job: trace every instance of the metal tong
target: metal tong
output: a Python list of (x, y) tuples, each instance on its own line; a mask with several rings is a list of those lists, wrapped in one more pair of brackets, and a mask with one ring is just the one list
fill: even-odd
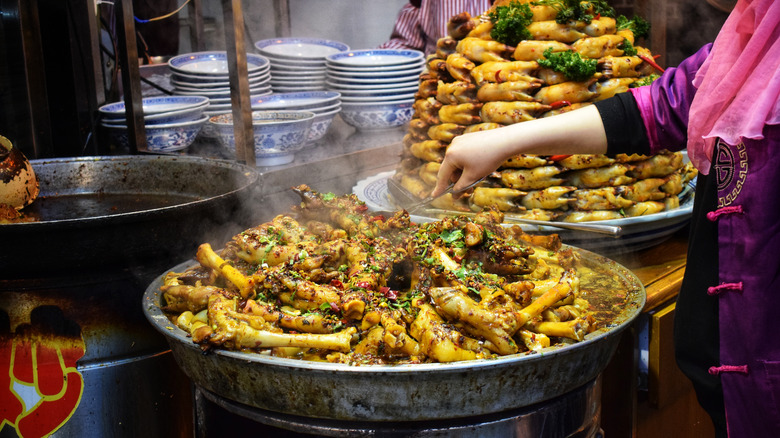
[(400, 205), (403, 208), (410, 214), (419, 210), (427, 206), (437, 199), (451, 193), (456, 194), (462, 193), (478, 184), (486, 178), (483, 177), (455, 193), (453, 191), (455, 183), (451, 182), (442, 193), (437, 196), (428, 196), (422, 199), (419, 199), (391, 177), (387, 179), (389, 191)]
[[(505, 222), (510, 223), (523, 224), (589, 232), (605, 234), (618, 239), (622, 233), (622, 228), (619, 226), (608, 225), (593, 223), (577, 223), (544, 221), (520, 218), (509, 215), (505, 215)], [(410, 214), (419, 211), (430, 205), (434, 200), (449, 193), (453, 192), (454, 183), (450, 184), (443, 193), (435, 197), (429, 196), (423, 199), (419, 199), (391, 177), (387, 179), (388, 189), (390, 193), (401, 208), (405, 209)], [(484, 179), (484, 177), (476, 181), (457, 193), (461, 193), (473, 187)], [(440, 216), (443, 211), (438, 211), (428, 215), (435, 216)], [(458, 212), (458, 214), (470, 214), (468, 213)]]

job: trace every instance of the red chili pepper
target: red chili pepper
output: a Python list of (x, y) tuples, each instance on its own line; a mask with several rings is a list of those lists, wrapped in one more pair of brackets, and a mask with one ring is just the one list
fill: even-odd
[(562, 161), (563, 160), (573, 155), (570, 154), (568, 155), (553, 155), (549, 157), (550, 160), (554, 162)]
[(336, 279), (332, 279), (330, 283), (330, 285), (339, 289), (343, 289), (344, 287), (343, 283), (340, 280)]
[(496, 82), (500, 83), (504, 82), (503, 81), (500, 76), (500, 74), (502, 70), (498, 70), (497, 72), (496, 70), (495, 76)]
[(360, 212), (364, 212), (368, 210), (368, 206), (366, 205), (359, 205), (355, 207), (356, 211)]
[(371, 284), (369, 282), (365, 281), (361, 281), (356, 283), (356, 286), (360, 288), (369, 289), (371, 288)]
[(600, 13), (598, 14), (596, 14), (593, 19), (596, 20), (600, 19), (601, 16)]
[(380, 221), (385, 221), (386, 219), (386, 217), (385, 216), (380, 214), (372, 217), (368, 220), (371, 222)]
[(566, 106), (570, 106), (572, 102), (564, 100), (560, 100), (560, 101), (551, 102), (549, 106), (553, 109), (558, 109)]
[(397, 300), (398, 296), (398, 291), (393, 290), (386, 286), (380, 288), (380, 292), (389, 300), (393, 301)]
[(657, 64), (653, 59), (644, 55), (638, 55), (638, 57), (649, 64), (654, 68), (662, 73), (665, 71), (662, 67)]

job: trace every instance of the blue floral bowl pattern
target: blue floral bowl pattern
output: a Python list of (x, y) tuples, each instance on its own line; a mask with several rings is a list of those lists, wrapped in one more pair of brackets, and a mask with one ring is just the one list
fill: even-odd
[[(147, 151), (155, 153), (168, 153), (181, 151), (187, 148), (194, 142), (204, 125), (208, 121), (208, 116), (204, 116), (197, 120), (178, 124), (162, 125), (146, 125), (146, 129)], [(123, 147), (129, 147), (130, 142), (128, 130), (126, 126), (116, 126), (104, 125), (110, 132), (112, 137)]]
[[(258, 165), (276, 165), (291, 162), (294, 158), (294, 153), (302, 148), (306, 143), (315, 114), (309, 111), (253, 111), (252, 117), (254, 136), (254, 147)], [(209, 120), (212, 130), (218, 137), (223, 145), (230, 153), (235, 154), (235, 142), (232, 113), (212, 116)]]
[(359, 130), (366, 130), (385, 129), (392, 128), (404, 125), (411, 120), (414, 112), (412, 100), (407, 102), (381, 105), (356, 105), (342, 104), (340, 115), (345, 122)]

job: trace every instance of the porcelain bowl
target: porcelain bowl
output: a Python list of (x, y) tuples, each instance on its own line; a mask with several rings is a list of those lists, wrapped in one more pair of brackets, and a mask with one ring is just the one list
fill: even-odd
[[(205, 115), (196, 120), (182, 122), (169, 124), (145, 125), (147, 145), (147, 151), (155, 153), (168, 153), (182, 151), (191, 145), (195, 140), (205, 124), (208, 120), (208, 116)], [(129, 147), (130, 144), (127, 126), (123, 125), (115, 125), (102, 123), (102, 125), (107, 129), (114, 140), (124, 147)]]
[[(168, 96), (150, 97), (142, 99), (142, 105), (144, 113), (144, 125), (157, 124), (173, 124), (200, 119), (210, 102), (207, 96), (199, 95), (197, 96)], [(126, 111), (125, 102), (119, 101), (101, 106), (98, 110), (101, 115), (101, 119), (104, 124), (121, 125), (126, 125)]]
[[(303, 148), (308, 140), (309, 132), (315, 116), (314, 112), (306, 111), (253, 111), (252, 116), (254, 139), (254, 147), (257, 166), (270, 166), (286, 164), (293, 161), (295, 152)], [(231, 154), (236, 155), (232, 113), (213, 115), (209, 120), (211, 132), (216, 135), (222, 144)]]
[(311, 126), (306, 144), (310, 145), (323, 138), (332, 124), (335, 117), (341, 110), (340, 106), (337, 108), (326, 112), (316, 113)]
[(342, 103), (340, 114), (343, 121), (359, 130), (372, 130), (393, 128), (401, 126), (405, 124), (411, 120), (414, 112), (413, 103), (414, 99), (405, 99), (401, 100), (379, 103)]

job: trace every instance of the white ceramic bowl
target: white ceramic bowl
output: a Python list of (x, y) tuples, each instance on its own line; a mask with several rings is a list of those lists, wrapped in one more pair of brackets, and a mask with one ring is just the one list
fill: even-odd
[(393, 82), (382, 84), (358, 84), (347, 81), (339, 81), (328, 78), (325, 83), (328, 88), (340, 92), (344, 90), (374, 91), (413, 87), (419, 87), (419, 82), (417, 79), (401, 82)]
[[(256, 164), (260, 166), (272, 166), (285, 164), (293, 161), (295, 152), (303, 148), (308, 139), (309, 133), (315, 114), (309, 111), (252, 111)], [(213, 131), (225, 148), (235, 156), (235, 141), (232, 114), (227, 113), (213, 116), (208, 120)]]
[[(194, 86), (197, 84), (210, 85), (219, 84), (219, 86), (229, 86), (229, 75), (226, 73), (222, 75), (210, 75), (212, 76), (190, 74), (178, 71), (171, 71), (171, 80), (176, 81)], [(248, 74), (249, 81), (265, 78), (270, 74), (270, 65)]]
[(355, 90), (351, 89), (343, 89), (337, 90), (342, 96), (342, 98), (347, 97), (355, 98), (358, 97), (380, 97), (396, 95), (407, 95), (416, 93), (419, 89), (419, 85), (410, 86), (399, 88), (377, 89), (364, 90), (360, 89)]
[(274, 38), (255, 42), (254, 46), (259, 52), (265, 56), (271, 56), (277, 58), (293, 60), (321, 60), (330, 55), (349, 50), (349, 46), (341, 42), (322, 39), (306, 38)]
[(305, 92), (275, 93), (257, 98), (251, 100), (252, 110), (292, 110), (322, 108), (330, 106), (339, 102), (341, 94), (334, 91), (303, 91)]
[(325, 136), (336, 115), (340, 112), (341, 108), (339, 108), (326, 112), (320, 113), (316, 113), (309, 132), (306, 144), (309, 145), (316, 142)]
[(413, 103), (413, 99), (379, 104), (372, 103), (366, 104), (351, 103), (349, 104), (342, 103), (340, 115), (344, 122), (354, 127), (359, 130), (372, 130), (393, 128), (402, 126), (411, 120), (414, 112)]
[(358, 104), (381, 104), (386, 102), (409, 101), (414, 101), (415, 93), (411, 92), (412, 93), (405, 93), (382, 96), (363, 96), (357, 97), (343, 96), (341, 100), (343, 105)]
[[(142, 98), (142, 104), (145, 123), (153, 122), (162, 123), (172, 123), (178, 120), (190, 118), (192, 113), (202, 112), (204, 108), (211, 102), (207, 96), (200, 95), (198, 96), (163, 96)], [(98, 110), (104, 120), (116, 121), (120, 123), (124, 123), (126, 115), (125, 101), (119, 101), (101, 106)]]
[[(198, 120), (172, 124), (150, 125), (145, 126), (146, 132), (147, 148), (149, 152), (166, 153), (181, 151), (187, 148), (194, 142), (204, 125), (208, 120), (208, 116), (204, 115)], [(102, 124), (108, 130), (110, 134), (122, 147), (129, 147), (130, 142), (128, 130), (126, 126), (119, 126)]]
[(333, 69), (327, 70), (327, 75), (340, 79), (382, 79), (395, 80), (402, 82), (413, 78), (418, 79), (424, 68), (419, 68), (391, 71), (372, 71), (368, 72), (356, 71), (352, 71), (346, 72)]
[(336, 65), (350, 67), (355, 69), (364, 68), (371, 68), (379, 66), (393, 66), (412, 65), (419, 64), (420, 60), (424, 60), (424, 53), (416, 50), (371, 49), (369, 50), (358, 50), (333, 54), (326, 57), (326, 63)]
[(336, 72), (351, 73), (380, 72), (392, 72), (400, 70), (406, 70), (414, 68), (424, 69), (426, 64), (425, 59), (420, 59), (420, 60), (405, 64), (393, 65), (367, 66), (361, 66), (355, 67), (347, 65), (334, 63), (326, 61), (326, 66), (328, 70)]
[[(227, 62), (227, 55), (225, 51), (212, 51), (210, 52), (198, 52), (179, 55), (172, 58), (168, 62), (169, 68), (174, 72), (188, 75), (212, 77), (217, 76), (228, 77), (229, 72)], [(250, 74), (270, 68), (268, 59), (258, 54), (246, 53), (247, 72)]]

